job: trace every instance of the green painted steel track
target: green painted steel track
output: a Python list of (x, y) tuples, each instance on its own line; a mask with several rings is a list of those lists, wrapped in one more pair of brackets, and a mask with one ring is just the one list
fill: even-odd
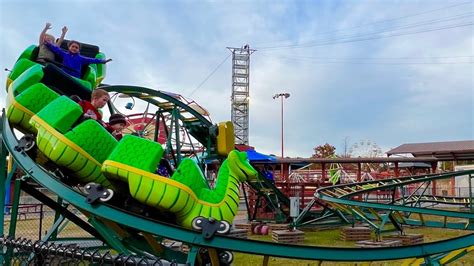
[[(434, 174), (419, 176), (413, 176), (370, 181), (354, 184), (345, 184), (322, 188), (318, 189), (315, 193), (315, 197), (336, 204), (335, 206), (343, 206), (346, 212), (351, 212), (356, 216), (363, 219), (373, 219), (375, 215), (369, 215), (361, 210), (368, 210), (373, 214), (378, 210), (387, 211), (392, 215), (396, 213), (399, 219), (396, 221), (401, 224), (420, 225), (458, 229), (474, 230), (474, 224), (470, 222), (474, 219), (474, 212), (461, 212), (449, 210), (427, 208), (421, 206), (421, 202), (428, 202), (442, 204), (471, 205), (471, 199), (430, 195), (412, 195), (395, 199), (387, 203), (383, 203), (355, 200), (367, 194), (378, 190), (391, 191), (395, 191), (407, 185), (417, 183), (427, 184), (432, 181), (450, 178), (454, 176), (469, 176), (474, 175), (474, 170), (452, 172), (444, 174)], [(444, 218), (444, 222), (441, 222), (409, 219), (404, 213), (424, 215), (432, 215), (439, 216)], [(458, 218), (465, 219), (465, 222), (448, 223), (446, 218)], [(469, 245), (474, 245), (474, 242), (470, 242)], [(372, 227), (377, 227), (374, 223)]]
[(252, 214), (248, 205), (248, 199), (246, 194), (244, 194), (247, 206), (247, 209), (249, 220), (257, 220), (257, 208), (261, 203), (262, 200), (266, 200), (267, 208), (271, 208), (275, 215), (275, 222), (285, 222), (289, 216), (290, 202), (289, 198), (282, 192), (269, 180), (259, 173), (256, 180), (252, 181), (247, 181), (247, 185), (257, 193), (257, 199), (253, 206), (255, 206)]
[(143, 87), (123, 85), (109, 85), (98, 87), (110, 92), (116, 92), (125, 94), (129, 96), (137, 98), (159, 107), (162, 111), (172, 113), (174, 109), (178, 111), (180, 119), (193, 137), (206, 147), (211, 144), (215, 144), (215, 135), (213, 140), (212, 136), (209, 133), (209, 128), (212, 127), (212, 122), (190, 106), (176, 98), (171, 94), (164, 92)]
[(396, 203), (401, 203), (405, 205), (423, 203), (444, 204), (451, 205), (464, 206), (468, 207), (471, 203), (471, 198), (467, 197), (456, 197), (444, 196), (422, 195), (414, 195), (410, 197), (405, 197), (395, 200), (398, 202)]
[(61, 182), (38, 165), (25, 153), (16, 151), (15, 147), (18, 143), (6, 119), (3, 117), (2, 139), (6, 147), (20, 168), (39, 184), (62, 198), (79, 209), (88, 212), (91, 216), (100, 217), (121, 224), (139, 231), (146, 232), (159, 236), (184, 242), (194, 246), (224, 249), (238, 252), (285, 258), (336, 261), (365, 261), (398, 259), (414, 257), (425, 257), (458, 249), (464, 248), (470, 243), (474, 243), (474, 234), (437, 242), (411, 246), (402, 247), (366, 249), (350, 248), (335, 248), (278, 244), (269, 242), (247, 240), (215, 235), (212, 239), (205, 239), (200, 232), (192, 231), (168, 224), (151, 220), (105, 204), (89, 205), (86, 201), (84, 196)]
[(172, 110), (174, 106), (179, 106), (177, 107), (182, 108), (182, 112), (189, 112), (193, 117), (185, 118), (191, 121), (199, 120), (202, 124), (209, 127), (213, 124), (206, 118), (201, 114), (191, 107), (168, 93), (143, 87), (138, 86), (124, 85), (108, 85), (99, 87), (101, 89), (111, 92), (117, 92), (126, 94), (143, 100), (151, 103), (166, 110)]

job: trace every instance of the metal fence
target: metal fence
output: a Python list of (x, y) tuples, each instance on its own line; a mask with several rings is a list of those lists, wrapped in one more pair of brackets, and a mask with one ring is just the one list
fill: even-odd
[[(20, 199), (20, 203), (18, 206), (18, 212), (15, 229), (15, 232), (10, 231), (11, 211), (12, 205), (6, 205), (4, 212), (5, 223), (4, 224), (4, 232), (5, 232), (16, 237), (39, 240), (43, 238), (54, 223), (56, 212), (44, 204), (25, 193), (23, 193)], [(58, 238), (72, 238), (74, 237), (87, 238), (92, 236), (81, 228), (73, 223), (66, 220), (62, 225), (57, 235)], [(87, 221), (87, 218), (72, 206), (68, 206), (68, 210), (76, 214), (82, 220)]]
[(7, 237), (0, 237), (0, 249), (2, 253), (0, 257), (0, 265), (80, 265), (179, 265), (177, 263), (158, 258), (149, 258), (131, 255), (113, 254), (109, 251), (102, 252), (98, 250), (81, 249), (74, 245), (63, 245), (38, 241), (34, 241), (22, 238), (14, 239)]

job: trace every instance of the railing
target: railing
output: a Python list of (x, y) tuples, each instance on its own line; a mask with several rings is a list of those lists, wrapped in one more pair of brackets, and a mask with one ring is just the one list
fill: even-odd
[[(17, 219), (14, 233), (10, 231), (10, 234), (16, 237), (31, 239), (42, 239), (44, 235), (49, 232), (42, 230), (47, 229), (55, 222), (56, 211), (44, 204), (38, 203), (29, 203), (27, 204), (20, 204), (17, 206), (18, 210)], [(81, 229), (76, 224), (72, 223), (67, 226), (68, 230), (65, 230), (58, 232), (58, 237), (85, 237), (83, 238), (91, 237), (91, 235)], [(4, 214), (5, 224), (9, 225), (13, 218), (11, 216), (13, 205), (5, 205)], [(71, 212), (78, 212), (73, 207)]]
[[(43, 217), (43, 204), (19, 204), (18, 207), (18, 219), (21, 220), (25, 220), (29, 218), (38, 218), (41, 220)], [(5, 214), (9, 214), (12, 207), (12, 205), (5, 205)]]

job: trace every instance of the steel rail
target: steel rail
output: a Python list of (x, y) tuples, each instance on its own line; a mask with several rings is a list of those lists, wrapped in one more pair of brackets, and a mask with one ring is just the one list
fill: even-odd
[(404, 204), (413, 204), (421, 202), (425, 202), (441, 204), (456, 205), (469, 205), (471, 199), (468, 197), (456, 197), (444, 196), (422, 195), (414, 195), (409, 198), (412, 200), (407, 200), (407, 198), (401, 198), (396, 200), (396, 202), (404, 200)]
[[(366, 202), (353, 200), (354, 197), (374, 191), (379, 190), (394, 190), (399, 187), (414, 183), (425, 182), (430, 182), (434, 180), (449, 178), (449, 177), (463, 175), (470, 175), (474, 173), (474, 170), (460, 171), (441, 174), (433, 174), (427, 175), (402, 177), (384, 180), (368, 181), (355, 184), (344, 184), (317, 189), (315, 193), (315, 197), (326, 201), (341, 204), (353, 208), (363, 208), (394, 211), (433, 215), (447, 217), (462, 218), (470, 220), (474, 219), (474, 213), (470, 212), (461, 212), (446, 210), (426, 208), (427, 207), (417, 207), (387, 203)], [(447, 223), (429, 222), (431, 223), (422, 222), (421, 225), (439, 226), (446, 227)], [(467, 230), (474, 230), (474, 225), (469, 222), (465, 222), (463, 227)], [(461, 229), (457, 223), (448, 223), (454, 228)], [(416, 224), (416, 221), (410, 219), (410, 224)], [(474, 245), (473, 241), (470, 245)]]
[(151, 103), (159, 107), (161, 103), (153, 99), (153, 97), (157, 97), (165, 100), (183, 109), (187, 112), (191, 114), (206, 126), (208, 127), (213, 125), (210, 121), (201, 114), (191, 107), (183, 102), (168, 94), (160, 91), (138, 86), (126, 85), (107, 85), (99, 87), (100, 88), (110, 92), (113, 91), (126, 94), (143, 100)]
[[(436, 180), (439, 179), (443, 179), (454, 176), (474, 174), (474, 170), (464, 170), (462, 171), (452, 172), (441, 174), (434, 174), (415, 176), (397, 177), (397, 178), (378, 180), (374, 180), (356, 183), (335, 185), (336, 186), (323, 187), (316, 190), (315, 195), (323, 193), (327, 191), (334, 191), (339, 192), (343, 191), (347, 192), (340, 196), (340, 198), (346, 198), (362, 194), (373, 191), (380, 190), (386, 190), (395, 188), (414, 183), (416, 183)], [(353, 187), (359, 188), (359, 190), (354, 190)], [(345, 190), (343, 189), (351, 190), (349, 191)], [(371, 186), (369, 187), (364, 187), (365, 186)]]

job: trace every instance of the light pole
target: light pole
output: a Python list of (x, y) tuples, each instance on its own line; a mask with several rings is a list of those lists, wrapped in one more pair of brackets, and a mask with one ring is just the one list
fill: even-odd
[(281, 98), (281, 157), (284, 158), (284, 119), (284, 114), (283, 109), (284, 111), (283, 104), (283, 100), (290, 97), (290, 94), (288, 93), (278, 93), (273, 96), (273, 99)]

